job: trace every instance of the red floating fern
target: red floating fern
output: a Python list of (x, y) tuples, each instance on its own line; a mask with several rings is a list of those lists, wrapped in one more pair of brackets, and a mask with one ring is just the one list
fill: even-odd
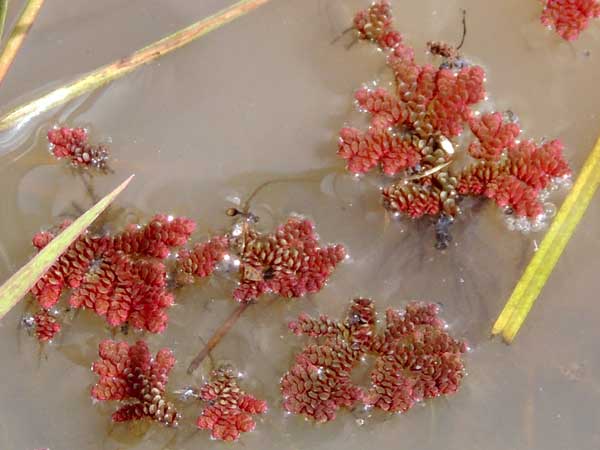
[(234, 441), (238, 439), (241, 433), (254, 430), (256, 424), (251, 415), (264, 414), (268, 410), (266, 402), (246, 393), (239, 387), (235, 376), (230, 368), (221, 368), (212, 372), (211, 381), (203, 385), (200, 390), (199, 398), (209, 404), (202, 412), (201, 416), (197, 420), (197, 427), (201, 429), (210, 430), (213, 438), (225, 441)]
[(582, 31), (588, 27), (590, 19), (596, 18), (600, 17), (600, 4), (595, 0), (546, 0), (544, 9), (541, 16), (541, 21), (543, 25), (553, 29), (564, 39), (568, 41), (573, 41), (577, 39)]
[[(41, 308), (47, 310), (55, 306), (64, 290), (72, 289), (68, 304), (73, 308), (86, 308), (105, 318), (111, 327), (125, 324), (155, 333), (162, 332), (166, 326), (168, 318), (165, 310), (173, 304), (173, 297), (166, 289), (166, 268), (159, 260), (167, 257), (171, 249), (185, 243), (195, 228), (195, 223), (188, 218), (173, 218), (157, 214), (145, 227), (130, 226), (123, 233), (113, 236), (97, 236), (87, 233), (81, 235), (36, 284), (31, 291)], [(34, 236), (33, 245), (40, 250), (57, 234), (51, 231), (43, 231)]]
[(543, 206), (538, 193), (547, 186), (553, 178), (559, 178), (570, 175), (571, 171), (562, 157), (563, 146), (560, 141), (555, 140), (537, 147), (532, 141), (525, 141), (509, 149), (504, 160), (478, 162), (466, 168), (462, 173), (458, 182), (457, 191), (462, 195), (482, 195), (488, 198), (495, 200), (499, 207), (510, 207), (517, 216), (523, 216), (534, 218), (543, 213)]
[(408, 305), (404, 313), (389, 309), (386, 315), (386, 328), (383, 335), (378, 337), (373, 346), (373, 351), (378, 354), (374, 369), (371, 373), (371, 387), (364, 398), (366, 404), (390, 412), (405, 412), (418, 401), (455, 393), (459, 389), (464, 373), (462, 355), (467, 349), (465, 342), (453, 339), (445, 330), (445, 324), (438, 316), (437, 305), (412, 303)]
[(40, 342), (46, 342), (51, 341), (54, 337), (61, 329), (61, 325), (57, 321), (55, 317), (45, 310), (41, 310), (34, 316), (34, 320), (35, 332), (36, 336)]
[(170, 349), (161, 349), (153, 359), (146, 343), (141, 340), (131, 346), (125, 342), (118, 342), (110, 340), (105, 340), (99, 344), (99, 353), (100, 359), (93, 364), (92, 370), (99, 376), (99, 380), (90, 393), (94, 399), (101, 401), (117, 401), (126, 402), (112, 416), (113, 422), (124, 422), (136, 420), (149, 419), (176, 428), (180, 417), (174, 405), (166, 399), (165, 392), (169, 373), (176, 362)]
[[(389, 309), (386, 315), (387, 325), (382, 334), (376, 334), (374, 305), (372, 301), (365, 299), (356, 299), (350, 307), (346, 319), (342, 322), (333, 321), (324, 316), (316, 320), (307, 315), (301, 315), (297, 321), (290, 323), (290, 329), (297, 335), (304, 334), (319, 341), (307, 346), (296, 358), (294, 366), (282, 377), (281, 386), (285, 409), (295, 414), (301, 414), (320, 423), (335, 419), (337, 409), (343, 407), (351, 408), (359, 402), (390, 412), (405, 412), (419, 401), (457, 392), (464, 374), (462, 355), (467, 349), (464, 342), (453, 339), (445, 330), (445, 324), (438, 316), (438, 308), (434, 305), (410, 303), (404, 311)], [(351, 373), (365, 354), (375, 355), (376, 359), (371, 375), (371, 387), (366, 391), (353, 383)]]
[(107, 163), (110, 155), (108, 148), (104, 145), (92, 145), (88, 143), (88, 134), (86, 129), (82, 128), (74, 128), (63, 127), (51, 129), (47, 134), (47, 137), (51, 153), (58, 159), (66, 158), (76, 167), (94, 168), (103, 171), (108, 169)]
[(506, 148), (511, 151), (516, 145), (516, 140), (520, 133), (520, 127), (514, 122), (505, 123), (502, 113), (495, 113), (487, 114), (477, 117), (473, 117), (468, 121), (473, 134), (479, 139), (471, 143), (468, 150), (471, 156), (477, 159), (488, 160), (498, 160)]
[(273, 233), (264, 235), (256, 231), (245, 219), (234, 227), (234, 231), (226, 235), (214, 237), (205, 243), (198, 244), (191, 250), (181, 250), (178, 259), (180, 282), (190, 282), (194, 277), (203, 278), (212, 274), (219, 263), (226, 260), (234, 262), (239, 275), (239, 284), (232, 296), (241, 303), (252, 301), (267, 293), (271, 293), (290, 298), (320, 291), (324, 286), (335, 268), (345, 257), (344, 247), (340, 245), (333, 245), (322, 248), (311, 221), (298, 218), (290, 218)]
[[(395, 77), (395, 89), (361, 87), (354, 96), (360, 110), (371, 115), (370, 129), (363, 131), (348, 126), (340, 131), (338, 155), (347, 161), (347, 169), (354, 174), (363, 174), (378, 166), (388, 177), (404, 173), (406, 178), (383, 188), (383, 206), (390, 211), (418, 218), (427, 215), (436, 216), (448, 226), (459, 211), (458, 203), (463, 196), (482, 196), (494, 199), (499, 206), (507, 206), (518, 216), (537, 220), (544, 209), (539, 195), (553, 180), (569, 176), (571, 172), (562, 155), (562, 146), (557, 140), (538, 148), (531, 141), (517, 145), (520, 128), (517, 123), (506, 121), (501, 113), (496, 112), (480, 115), (471, 109), (485, 98), (485, 71), (460, 58), (457, 49), (440, 42), (429, 42), (431, 53), (444, 57), (445, 62), (439, 67), (416, 64), (413, 49), (405, 45), (399, 32), (393, 29), (390, 1), (380, 0), (356, 15), (354, 25), (359, 38), (376, 43), (387, 55), (387, 63)], [(478, 161), (465, 167), (457, 167), (459, 143), (451, 141), (461, 135), (468, 126), (475, 137), (463, 153)], [(437, 242), (442, 249), (448, 242)]]

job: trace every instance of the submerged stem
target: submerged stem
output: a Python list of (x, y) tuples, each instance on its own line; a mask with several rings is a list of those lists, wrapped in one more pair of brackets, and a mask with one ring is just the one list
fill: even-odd
[(79, 170), (78, 174), (82, 182), (91, 201), (95, 204), (98, 200), (98, 198), (92, 185), (89, 178), (87, 178), (85, 174), (80, 171)]
[(223, 337), (227, 334), (244, 312), (252, 303), (248, 302), (239, 305), (215, 332), (197, 356), (191, 361), (186, 373), (191, 374), (200, 366), (203, 361), (219, 343)]
[[(0, 55), (0, 84), (2, 83), (23, 42), (35, 20), (45, 0), (28, 0), (23, 11), (16, 24)], [(0, 31), (3, 26), (4, 18), (6, 14), (6, 0), (3, 5), (0, 5)]]
[(296, 182), (302, 182), (319, 181), (325, 175), (331, 172), (339, 171), (340, 167), (329, 167), (327, 168), (314, 170), (309, 172), (309, 174), (304, 173), (300, 175), (287, 177), (288, 178), (280, 178), (267, 181), (261, 184), (253, 190), (242, 206), (242, 213), (249, 214), (250, 204), (263, 189), (274, 184)]

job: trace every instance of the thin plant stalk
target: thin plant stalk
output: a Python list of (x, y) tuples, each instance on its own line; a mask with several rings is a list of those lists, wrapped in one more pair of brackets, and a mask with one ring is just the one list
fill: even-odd
[[(28, 0), (17, 22), (0, 55), (0, 84), (2, 83), (24, 40), (28, 34), (45, 0)], [(4, 19), (6, 14), (7, 1), (3, 1), (4, 5), (0, 6), (0, 22), (1, 20), (0, 31), (4, 23)]]
[(19, 106), (0, 118), (0, 131), (9, 129), (21, 121), (30, 118), (96, 89), (133, 71), (139, 67), (155, 60), (205, 35), (242, 16), (268, 2), (270, 0), (241, 0), (231, 6), (216, 13), (139, 50), (128, 56), (101, 67), (76, 80), (51, 91), (41, 97), (23, 105)]
[(600, 184), (600, 138), (586, 160), (572, 189), (565, 200), (551, 226), (514, 290), (492, 329), (492, 336), (501, 334), (506, 343), (511, 343), (520, 329), (551, 274), (562, 253), (586, 211)]
[(191, 362), (187, 370), (187, 374), (192, 374), (200, 366), (203, 361), (227, 334), (243, 313), (252, 303), (247, 302), (245, 303), (241, 303), (231, 314), (227, 319), (215, 332), (201, 351)]
[(17, 304), (67, 249), (115, 199), (126, 187), (134, 176), (132, 175), (108, 195), (107, 195), (65, 229), (49, 243), (34, 257), (5, 282), (0, 288), (0, 320)]
[(8, 0), (0, 0), (0, 43), (2, 40), (2, 38), (6, 19), (8, 7)]

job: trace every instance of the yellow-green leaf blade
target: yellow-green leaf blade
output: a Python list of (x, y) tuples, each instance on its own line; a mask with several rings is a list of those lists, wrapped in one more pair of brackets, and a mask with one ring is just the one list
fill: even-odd
[(4, 317), (26, 294), (68, 248), (93, 222), (114, 200), (125, 188), (134, 176), (132, 175), (108, 195), (107, 195), (65, 229), (24, 266), (6, 281), (0, 288), (0, 320)]
[(1, 43), (2, 39), (7, 12), (8, 6), (8, 0), (0, 0), (0, 41)]

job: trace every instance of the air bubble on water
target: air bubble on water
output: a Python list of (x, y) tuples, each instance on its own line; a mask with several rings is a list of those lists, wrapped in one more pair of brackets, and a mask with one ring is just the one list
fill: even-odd
[(174, 395), (175, 394), (179, 397), (181, 401), (185, 402), (191, 400), (189, 399), (193, 399), (198, 398), (198, 394), (193, 387), (189, 386), (188, 386), (181, 389), (177, 390), (174, 391)]
[(539, 219), (534, 220), (531, 225), (531, 231), (534, 232), (539, 232), (543, 230), (545, 227), (546, 225), (545, 221), (541, 218), (537, 218)]
[(237, 237), (241, 235), (243, 231), (243, 224), (240, 222), (238, 222), (234, 224), (234, 225), (231, 232), (232, 236)]
[(531, 230), (531, 224), (527, 218), (525, 217), (519, 217), (515, 222), (515, 228), (516, 230), (521, 232), (524, 234), (528, 234)]
[(239, 259), (231, 256), (230, 254), (225, 254), (222, 259), (219, 263), (216, 268), (217, 271), (223, 273), (228, 273), (237, 272), (241, 263)]
[(544, 189), (545, 190), (541, 190), (538, 195), (539, 200), (543, 202), (547, 200), (549, 198), (550, 194), (550, 193), (548, 190)]
[(225, 200), (235, 205), (239, 206), (241, 205), (241, 201), (240, 197), (236, 196), (227, 196), (226, 195)]
[(557, 210), (556, 205), (550, 202), (546, 202), (543, 206), (544, 210), (544, 216), (550, 219), (556, 216)]
[(336, 174), (334, 173), (330, 173), (323, 178), (321, 182), (320, 187), (321, 192), (328, 196), (333, 197), (335, 197), (335, 189), (334, 187)]
[(514, 217), (508, 216), (506, 216), (504, 220), (508, 229), (513, 232), (516, 228), (515, 221)]
[(35, 320), (33, 315), (29, 313), (28, 313), (24, 315), (23, 316), (21, 320), (22, 325), (26, 328), (32, 328), (35, 324)]
[(566, 176), (558, 179), (560, 180), (559, 183), (560, 187), (565, 190), (569, 190), (571, 189), (573, 185), (573, 181), (571, 176)]
[(361, 405), (352, 410), (352, 414), (355, 418), (355, 423), (360, 426), (364, 425), (368, 419), (372, 418), (372, 406), (368, 405)]

